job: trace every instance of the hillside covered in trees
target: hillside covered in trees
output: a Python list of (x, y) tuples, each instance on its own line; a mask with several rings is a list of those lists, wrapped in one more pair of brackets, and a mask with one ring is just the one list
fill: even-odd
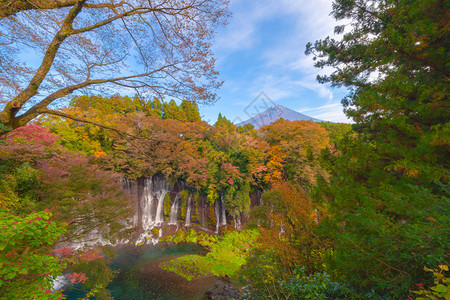
[[(202, 252), (162, 262), (159, 267), (189, 280), (211, 276), (222, 278), (238, 289), (241, 298), (258, 299), (449, 299), (448, 264), (450, 225), (448, 177), (449, 129), (448, 80), (449, 68), (447, 11), (449, 4), (444, 1), (396, 1), (334, 0), (332, 17), (352, 22), (334, 29), (343, 38), (319, 40), (306, 46), (306, 54), (313, 56), (318, 68), (331, 67), (335, 72), (318, 77), (319, 82), (347, 88), (348, 94), (342, 101), (354, 124), (279, 120), (256, 130), (252, 125), (237, 126), (220, 114), (214, 125), (201, 120), (197, 103), (214, 101), (214, 91), (220, 87), (208, 43), (216, 26), (226, 22), (228, 1), (193, 1), (189, 4), (172, 0), (155, 6), (145, 1), (136, 4), (92, 1), (49, 1), (43, 9), (57, 11), (55, 27), (27, 37), (29, 26), (45, 26), (39, 17), (25, 18), (39, 11), (19, 1), (14, 5), (0, 3), (1, 30), (10, 30), (2, 47), (0, 82), (4, 101), (0, 131), (0, 299), (64, 299), (64, 291), (55, 288), (58, 278), (64, 277), (72, 288), (83, 291), (83, 298), (112, 299), (108, 286), (118, 272), (110, 266), (118, 245), (131, 245), (138, 248), (152, 243), (201, 245)], [(142, 69), (116, 78), (112, 69), (128, 64), (125, 46), (106, 51), (116, 37), (106, 33), (112, 30), (126, 30), (131, 37), (154, 37), (146, 44), (135, 43)], [(42, 65), (34, 71), (15, 62), (14, 47), (25, 41), (46, 47)], [(104, 93), (78, 94), (59, 107), (51, 106), (76, 90), (98, 84), (106, 84)], [(153, 96), (108, 94), (114, 86), (153, 89)], [(72, 76), (61, 67), (70, 53), (86, 51), (70, 61)], [(93, 74), (102, 67), (105, 79)], [(46, 89), (46, 95), (37, 95), (38, 88)], [(153, 52), (145, 53), (144, 46), (153, 47)], [(157, 52), (161, 60), (150, 57)]]

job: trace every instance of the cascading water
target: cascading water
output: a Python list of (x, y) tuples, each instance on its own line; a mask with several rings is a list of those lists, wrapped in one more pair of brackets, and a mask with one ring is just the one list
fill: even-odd
[(154, 196), (153, 195), (153, 182), (152, 178), (145, 178), (144, 181), (144, 185), (143, 189), (142, 200), (140, 201), (141, 209), (141, 216), (142, 226), (144, 230), (150, 230), (153, 226), (154, 225), (153, 200)]
[(172, 204), (169, 219), (169, 223), (167, 224), (172, 225), (177, 224), (178, 218), (178, 214), (180, 207), (180, 201), (179, 197), (180, 193), (177, 193), (175, 199)]
[[(133, 200), (135, 213), (126, 226), (130, 229), (135, 228), (139, 231), (125, 239), (112, 242), (103, 239), (99, 232), (95, 230), (86, 235), (84, 239), (70, 246), (76, 248), (87, 247), (91, 247), (97, 244), (133, 244), (137, 245), (148, 244), (156, 244), (161, 236), (164, 228), (154, 228), (166, 224), (177, 225), (182, 226), (180, 219), (182, 203), (181, 199), (182, 191), (188, 191), (183, 182), (178, 182), (171, 186), (162, 175), (155, 175), (155, 176), (144, 178), (140, 178), (135, 181), (130, 181), (126, 178), (123, 179), (123, 188), (129, 192)], [(210, 231), (212, 228), (208, 225), (212, 216), (210, 214), (212, 208), (206, 201), (204, 195), (200, 195), (199, 198), (193, 198), (192, 194), (186, 193), (186, 207), (184, 225), (186, 227), (197, 225), (203, 230)], [(227, 226), (227, 220), (225, 202), (222, 194), (214, 203), (214, 212), (216, 220), (215, 227), (216, 233), (219, 233), (221, 226)], [(168, 220), (165, 220), (164, 209), (164, 202), (168, 192), (172, 195), (176, 195), (175, 199), (171, 204), (170, 214)], [(234, 222), (234, 226), (236, 230), (242, 230), (241, 219), (241, 214), (230, 214), (230, 218), (228, 221)], [(280, 227), (280, 236), (284, 231), (283, 224)]]
[[(137, 238), (134, 236), (130, 239), (137, 244), (150, 244), (158, 241), (158, 236), (157, 227), (163, 226), (164, 224), (173, 225), (182, 226), (182, 220), (179, 216), (184, 215), (184, 226), (188, 227), (193, 225), (193, 218), (195, 215), (195, 224), (205, 230), (212, 230), (208, 226), (211, 209), (214, 209), (215, 219), (215, 230), (218, 234), (222, 226), (226, 226), (229, 222), (227, 222), (227, 214), (224, 195), (220, 195), (212, 208), (206, 201), (205, 197), (201, 195), (198, 200), (194, 200), (193, 195), (188, 193), (184, 183), (180, 181), (172, 185), (167, 182), (163, 175), (156, 175), (148, 178), (141, 178), (134, 182), (128, 182), (125, 178), (124, 183), (124, 188), (129, 190), (131, 195), (135, 195), (136, 213), (133, 219), (134, 227), (141, 229)], [(242, 223), (241, 216), (238, 212), (237, 214), (230, 214), (230, 224), (233, 224), (236, 230), (242, 230)], [(165, 214), (166, 205), (170, 205), (170, 216)], [(169, 200), (168, 193), (174, 197), (171, 203), (163, 202)], [(183, 190), (187, 197), (184, 199)], [(184, 212), (184, 205), (187, 207)], [(185, 199), (186, 203), (182, 203)]]
[(158, 202), (155, 219), (155, 223), (160, 226), (164, 221), (164, 213), (163, 209), (164, 201), (166, 195), (169, 191), (170, 188), (163, 177), (157, 177), (155, 178), (154, 187), (154, 191)]
[(192, 196), (190, 195), (188, 195), (188, 198), (186, 206), (186, 213), (185, 226), (187, 227), (191, 225), (191, 208)]
[(214, 232), (219, 233), (220, 221), (220, 203), (218, 199), (216, 199), (215, 203), (215, 207), (216, 223), (216, 231)]
[[(142, 195), (139, 200), (140, 212), (137, 212), (135, 217), (137, 220), (136, 225), (140, 224), (143, 230), (136, 241), (136, 245), (150, 243), (154, 244), (158, 242), (159, 237), (153, 237), (152, 229), (156, 226), (160, 226), (164, 221), (163, 208), (165, 196), (170, 191), (170, 187), (162, 176), (154, 176), (149, 178), (144, 178), (143, 184)], [(160, 234), (163, 231), (159, 230)]]
[(223, 195), (222, 193), (221, 200), (221, 224), (222, 226), (227, 225), (226, 216), (225, 205), (223, 197)]

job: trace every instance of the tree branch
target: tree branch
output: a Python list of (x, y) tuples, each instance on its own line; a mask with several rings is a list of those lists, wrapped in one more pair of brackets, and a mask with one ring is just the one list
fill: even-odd
[[(0, 0), (0, 20), (6, 18), (15, 14), (19, 12), (31, 10), (46, 9), (56, 9), (73, 6), (77, 3), (77, 0), (9, 0), (11, 1), (4, 0)], [(117, 4), (108, 3), (94, 4), (84, 4), (84, 7), (96, 9), (101, 8), (109, 8), (111, 9), (123, 6), (126, 1), (122, 1)]]
[(13, 128), (24, 125), (32, 119), (41, 113), (43, 109), (46, 109), (49, 104), (58, 99), (69, 95), (76, 90), (92, 85), (97, 84), (108, 83), (117, 83), (121, 81), (148, 76), (158, 72), (160, 72), (167, 68), (175, 66), (177, 64), (170, 64), (157, 69), (147, 73), (127, 76), (115, 78), (107, 79), (102, 79), (88, 80), (84, 82), (74, 85), (66, 87), (51, 94), (38, 103), (36, 104), (23, 114), (17, 117), (13, 125)]
[(60, 111), (51, 110), (46, 108), (39, 110), (39, 114), (46, 114), (53, 115), (69, 119), (83, 123), (91, 124), (99, 127), (105, 129), (110, 130), (118, 134), (122, 137), (141, 153), (143, 155), (148, 158), (151, 158), (144, 150), (133, 142), (129, 137), (140, 140), (146, 144), (146, 139), (143, 137), (137, 136), (123, 131), (119, 129), (96, 122), (92, 121), (82, 118), (71, 115)]
[(32, 97), (36, 95), (41, 84), (50, 70), (59, 48), (65, 39), (69, 36), (72, 29), (72, 24), (77, 15), (81, 12), (83, 5), (87, 0), (80, 0), (71, 8), (60, 29), (57, 33), (48, 47), (42, 62), (28, 86), (24, 90), (5, 106), (3, 113), (3, 123), (10, 123), (11, 119), (15, 117), (15, 116), (22, 106), (25, 103)]
[(48, 114), (57, 116), (69, 119), (83, 123), (91, 124), (99, 127), (102, 128), (113, 131), (117, 133), (122, 136), (127, 135), (133, 138), (138, 139), (142, 139), (144, 138), (131, 134), (127, 133), (113, 127), (108, 126), (103, 124), (92, 121), (82, 118), (71, 115), (60, 111), (51, 110), (46, 108), (39, 110), (39, 114)]

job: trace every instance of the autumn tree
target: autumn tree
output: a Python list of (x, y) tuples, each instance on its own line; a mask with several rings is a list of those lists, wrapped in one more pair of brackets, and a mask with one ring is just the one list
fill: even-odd
[[(52, 292), (52, 281), (65, 269), (66, 263), (70, 261), (70, 269), (75, 270), (84, 262), (76, 262), (51, 251), (55, 246), (65, 242), (70, 246), (77, 245), (82, 246), (108, 241), (117, 241), (122, 233), (126, 232), (127, 220), (132, 213), (129, 203), (129, 198), (124, 191), (118, 175), (110, 171), (106, 171), (81, 154), (68, 151), (60, 145), (61, 139), (46, 128), (35, 125), (26, 125), (10, 132), (0, 140), (0, 214), (3, 222), (0, 226), (4, 229), (0, 245), (0, 262), (2, 266), (0, 274), (0, 298), (5, 299), (37, 298), (42, 299), (60, 299), (60, 292)], [(88, 268), (83, 272), (88, 274), (88, 283), (93, 284), (91, 293), (102, 293), (112, 276), (105, 262), (91, 257)], [(103, 283), (99, 286), (94, 278), (103, 278)], [(92, 273), (87, 271), (100, 264)]]
[(2, 266), (0, 270), (0, 299), (61, 299), (61, 291), (52, 291), (52, 280), (61, 274), (66, 265), (66, 261), (58, 258), (52, 255), (52, 248), (56, 239), (65, 231), (65, 226), (52, 220), (51, 215), (48, 211), (44, 212), (34, 212), (24, 216), (16, 216), (0, 209), (0, 224), (2, 229), (0, 233), (0, 265)]
[[(251, 219), (248, 225), (249, 228), (257, 227), (260, 232), (256, 246), (252, 249), (248, 264), (244, 268), (244, 274), (249, 282), (254, 298), (289, 298), (293, 290), (283, 289), (283, 281), (290, 280), (294, 281), (299, 280), (298, 267), (302, 268), (305, 276), (309, 276), (322, 269), (322, 258), (331, 247), (328, 241), (317, 236), (314, 231), (319, 222), (319, 216), (311, 198), (298, 185), (282, 181), (278, 181), (272, 185), (272, 189), (264, 191), (261, 197), (262, 204), (251, 211)], [(295, 299), (305, 299), (310, 298), (303, 295)]]
[(324, 199), (331, 212), (327, 234), (336, 241), (336, 249), (328, 263), (336, 272), (354, 285), (367, 290), (372, 289), (391, 298), (406, 298), (410, 289), (416, 287), (414, 283), (432, 283), (431, 277), (424, 272), (424, 266), (434, 268), (448, 259), (449, 198), (448, 187), (448, 131), (449, 63), (448, 40), (448, 1), (434, 0), (429, 1), (383, 0), (378, 1), (358, 0), (338, 0), (333, 3), (332, 16), (349, 24), (336, 27), (335, 32), (344, 35), (339, 39), (327, 38), (308, 45), (306, 53), (314, 55), (317, 67), (331, 66), (335, 69), (331, 74), (317, 77), (320, 82), (347, 87), (350, 93), (343, 100), (346, 112), (356, 123), (353, 127), (358, 137), (349, 137), (332, 153), (328, 153), (325, 160), (332, 175), (331, 185), (324, 185)]
[(340, 141), (348, 134), (352, 134), (352, 125), (350, 124), (343, 123), (323, 122), (318, 123), (327, 130), (330, 140), (330, 144), (331, 146), (335, 145)]
[[(250, 205), (249, 193), (280, 178), (282, 167), (276, 150), (267, 155), (269, 148), (267, 143), (257, 138), (255, 130), (249, 127), (244, 132), (237, 132), (234, 125), (225, 118), (220, 116), (221, 122), (213, 126), (201, 121), (197, 106), (191, 102), (183, 101), (178, 104), (174, 101), (163, 102), (147, 100), (138, 96), (132, 97), (115, 96), (106, 98), (101, 96), (87, 96), (75, 97), (68, 107), (61, 110), (74, 116), (84, 118), (87, 122), (82, 123), (71, 120), (61, 120), (58, 116), (42, 117), (40, 121), (61, 137), (61, 144), (74, 151), (80, 151), (95, 158), (98, 163), (109, 169), (115, 170), (131, 180), (143, 176), (162, 174), (169, 178), (184, 181), (190, 189), (207, 196), (211, 205), (221, 196), (229, 213), (235, 216), (249, 211)], [(131, 140), (117, 132), (109, 132), (88, 122), (97, 123), (101, 122), (137, 138)], [(103, 105), (104, 98), (109, 100)]]
[(5, 209), (17, 214), (28, 213), (33, 210), (51, 209), (56, 221), (68, 223), (64, 237), (59, 237), (58, 241), (73, 242), (77, 240), (86, 240), (90, 238), (95, 241), (101, 238), (115, 240), (124, 232), (127, 218), (131, 213), (129, 198), (122, 189), (118, 174), (104, 170), (92, 163), (83, 155), (67, 151), (58, 144), (59, 137), (51, 133), (48, 129), (34, 125), (27, 125), (10, 132), (2, 141), (3, 145), (0, 149), (0, 162), (2, 173), (0, 177), (0, 209)]
[(327, 177), (327, 175), (319, 165), (316, 158), (324, 148), (329, 147), (329, 139), (327, 131), (320, 125), (311, 121), (292, 121), (280, 119), (259, 129), (262, 134), (262, 138), (275, 148), (271, 151), (273, 154), (278, 153), (282, 155), (281, 158), (285, 162), (283, 166), (286, 178), (290, 180), (293, 179), (305, 186), (315, 185), (317, 177)]
[(225, 129), (230, 132), (232, 132), (236, 130), (236, 126), (229, 120), (220, 113), (219, 112), (218, 118), (214, 126), (219, 128), (220, 127)]
[[(170, 97), (203, 103), (214, 103), (216, 89), (221, 85), (217, 78), (211, 50), (211, 41), (216, 27), (225, 23), (228, 16), (228, 0), (156, 1), (141, 0), (125, 1), (78, 0), (74, 1), (36, 1), (1, 1), (0, 30), (0, 81), (2, 85), (0, 96), (4, 104), (0, 122), (13, 129), (22, 126), (40, 114), (54, 114), (66, 117), (70, 115), (54, 110), (55, 105), (62, 105), (65, 97), (80, 90), (89, 92), (100, 87), (104, 92), (119, 88), (161, 98)], [(38, 61), (27, 60), (31, 51), (37, 53)]]

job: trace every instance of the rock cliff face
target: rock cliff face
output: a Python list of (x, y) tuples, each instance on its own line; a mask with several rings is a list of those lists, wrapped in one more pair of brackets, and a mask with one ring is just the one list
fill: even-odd
[(268, 125), (273, 122), (281, 118), (292, 121), (303, 120), (310, 120), (316, 122), (322, 122), (322, 120), (316, 119), (293, 110), (283, 106), (279, 105), (274, 105), (257, 115), (247, 120), (235, 125), (239, 126), (243, 126), (247, 124), (252, 124), (256, 129), (260, 128), (265, 125)]
[[(132, 241), (138, 244), (142, 244), (157, 243), (162, 233), (162, 226), (167, 234), (168, 227), (173, 227), (174, 230), (184, 227), (196, 226), (205, 230), (219, 232), (223, 226), (234, 226), (237, 230), (241, 230), (244, 216), (240, 214), (230, 214), (226, 209), (226, 204), (223, 197), (219, 197), (216, 202), (212, 204), (208, 204), (205, 195), (196, 193), (182, 182), (168, 180), (162, 175), (156, 175), (149, 177), (142, 177), (132, 182), (125, 181), (124, 188), (130, 193), (133, 200), (135, 213), (131, 223), (133, 227), (138, 229), (137, 236), (131, 238)], [(250, 194), (252, 201), (252, 206), (258, 205), (259, 201), (260, 193), (256, 192)]]

